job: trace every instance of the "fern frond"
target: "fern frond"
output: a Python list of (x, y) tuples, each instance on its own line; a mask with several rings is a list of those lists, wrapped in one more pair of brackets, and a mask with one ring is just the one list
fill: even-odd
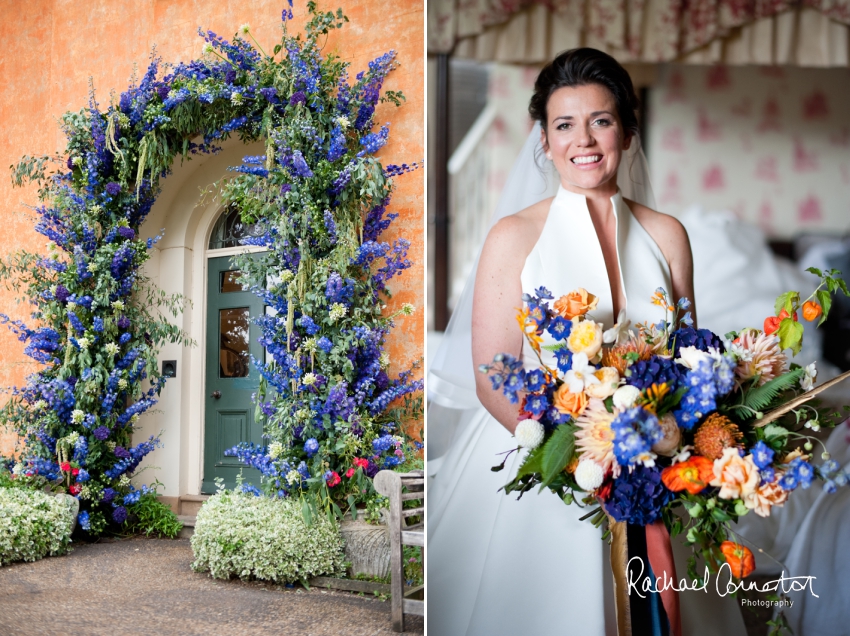
[(750, 388), (745, 392), (741, 403), (730, 408), (737, 416), (746, 419), (751, 419), (757, 411), (763, 411), (770, 407), (779, 396), (798, 382), (806, 371), (802, 367), (775, 378), (760, 386)]

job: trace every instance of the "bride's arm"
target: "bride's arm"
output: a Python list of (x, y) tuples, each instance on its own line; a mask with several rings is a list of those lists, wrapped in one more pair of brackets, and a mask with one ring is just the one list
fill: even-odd
[(517, 424), (518, 404), (511, 404), (501, 391), (493, 390), (487, 375), (476, 371), (479, 365), (492, 363), (494, 355), (501, 353), (507, 353), (517, 357), (521, 356), (522, 334), (514, 317), (522, 304), (522, 291), (520, 277), (525, 260), (537, 239), (530, 236), (530, 221), (518, 215), (503, 218), (490, 232), (485, 242), (479, 262), (475, 285), (472, 322), (472, 350), (476, 373), (477, 396), (486, 409), (512, 434)]

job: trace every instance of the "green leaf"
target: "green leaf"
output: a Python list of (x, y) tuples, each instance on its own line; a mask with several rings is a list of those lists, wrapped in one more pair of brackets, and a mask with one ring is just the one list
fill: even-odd
[(573, 456), (575, 447), (574, 426), (567, 424), (561, 424), (557, 428), (543, 448), (542, 467), (542, 481), (544, 485), (549, 485), (555, 478), (569, 463)]
[(799, 296), (797, 292), (786, 292), (777, 297), (775, 303), (775, 315), (778, 316), (782, 309), (785, 307), (789, 314), (791, 313), (790, 309), (788, 308), (788, 304), (794, 294), (795, 295)]
[(823, 275), (822, 271), (819, 269), (814, 267), (810, 267), (805, 270), (819, 277), (822, 277)]
[(542, 460), (545, 443), (531, 451), (520, 466), (515, 479), (541, 472), (542, 470)]
[(788, 348), (792, 350), (793, 355), (798, 354), (801, 348), (804, 328), (802, 324), (790, 318), (785, 318), (780, 323), (779, 329), (777, 333), (780, 339), (780, 349), (784, 350)]
[(355, 499), (353, 495), (348, 495), (347, 500), (351, 512), (352, 518), (355, 522), (357, 519), (357, 514), (356, 503)]
[(827, 319), (831, 306), (832, 301), (829, 292), (825, 290), (818, 290), (816, 293), (816, 297), (823, 310), (821, 317), (818, 323), (818, 327)]
[(790, 432), (782, 426), (775, 424), (769, 424), (762, 429), (764, 436), (767, 441), (778, 439), (778, 438), (787, 436)]

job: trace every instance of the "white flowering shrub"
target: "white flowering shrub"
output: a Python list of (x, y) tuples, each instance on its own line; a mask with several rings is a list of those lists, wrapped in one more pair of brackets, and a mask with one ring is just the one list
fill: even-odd
[(43, 492), (19, 488), (0, 488), (0, 566), (17, 561), (35, 561), (49, 555), (52, 556), (66, 553), (69, 547), (73, 521), (73, 513), (65, 503)]
[(191, 542), (195, 560), (191, 567), (197, 571), (209, 571), (214, 578), (228, 578), (233, 575), (243, 578), (255, 578), (283, 583), (306, 580), (313, 576), (332, 575), (344, 572), (343, 542), (336, 522), (322, 515), (314, 516), (310, 525), (306, 525), (299, 503), (290, 499), (275, 499), (227, 491), (213, 496), (200, 508)]

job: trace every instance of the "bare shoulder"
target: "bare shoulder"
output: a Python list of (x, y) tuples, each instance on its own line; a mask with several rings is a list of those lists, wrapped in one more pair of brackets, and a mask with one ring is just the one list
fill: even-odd
[(628, 199), (624, 199), (631, 210), (635, 218), (657, 244), (671, 265), (676, 260), (684, 253), (690, 254), (690, 244), (687, 232), (682, 223), (674, 217), (664, 213), (653, 210), (646, 206)]
[(492, 251), (496, 249), (503, 253), (524, 259), (528, 255), (541, 234), (544, 225), (552, 202), (552, 198), (548, 198), (518, 212), (503, 218), (495, 224), (489, 233), (485, 243), (485, 252)]

